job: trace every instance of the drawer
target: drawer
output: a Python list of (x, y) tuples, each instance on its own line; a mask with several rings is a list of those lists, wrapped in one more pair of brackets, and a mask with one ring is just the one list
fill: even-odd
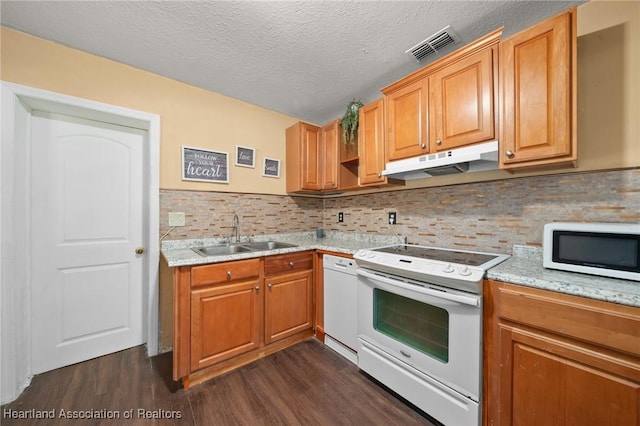
[(307, 251), (303, 252), (299, 252), (281, 255), (269, 256), (265, 258), (265, 276), (270, 276), (291, 271), (306, 270), (313, 270), (313, 252)]
[(260, 277), (261, 267), (261, 258), (252, 259), (199, 266), (195, 266), (191, 268), (191, 287), (224, 283), (246, 279), (256, 278)]

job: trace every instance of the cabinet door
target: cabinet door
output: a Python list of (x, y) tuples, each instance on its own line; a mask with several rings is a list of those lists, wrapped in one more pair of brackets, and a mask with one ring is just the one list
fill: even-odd
[(320, 162), (322, 166), (322, 189), (338, 189), (338, 170), (339, 142), (341, 137), (340, 132), (340, 128), (338, 120), (336, 120), (322, 128), (322, 156)]
[(385, 169), (384, 134), (384, 129), (383, 125), (384, 119), (383, 109), (384, 101), (381, 99), (361, 107), (359, 114), (359, 144), (358, 148), (360, 156), (359, 161), (359, 185), (381, 184), (385, 183), (387, 179), (380, 174)]
[(424, 78), (387, 95), (385, 99), (387, 134), (386, 141), (387, 159), (391, 161), (418, 156), (428, 152), (427, 104), (428, 86), (428, 80)]
[(285, 338), (312, 327), (312, 303), (313, 299), (312, 292), (313, 274), (312, 270), (307, 270), (265, 279), (266, 286), (265, 293), (265, 343), (268, 344)]
[[(500, 334), (500, 379), (501, 425), (640, 425), (640, 387), (638, 366), (632, 367), (627, 360), (606, 354), (599, 354), (575, 342), (501, 325)], [(635, 380), (626, 378), (627, 374), (635, 376)]]
[(485, 331), (485, 364), (484, 368), (485, 424), (496, 425), (640, 425), (640, 313), (640, 309), (626, 306), (543, 290), (486, 280), (484, 289)]
[(301, 140), (302, 141), (301, 156), (302, 189), (313, 190), (321, 190), (323, 186), (322, 179), (322, 160), (323, 156), (322, 147), (322, 137), (320, 128), (303, 123), (301, 131), (302, 131)]
[(431, 152), (451, 149), (457, 147), (494, 139), (495, 135), (494, 96), (494, 48), (487, 48), (448, 66), (436, 72), (429, 77), (430, 147)]
[(570, 164), (577, 159), (576, 118), (576, 12), (572, 10), (545, 21), (502, 42), (500, 49), (501, 108), (500, 162), (502, 168), (512, 168), (560, 163)]
[(262, 313), (261, 307), (262, 295), (262, 289), (259, 281), (246, 281), (224, 285), (220, 285), (191, 291), (191, 371), (195, 371), (201, 368), (255, 349), (261, 345)]

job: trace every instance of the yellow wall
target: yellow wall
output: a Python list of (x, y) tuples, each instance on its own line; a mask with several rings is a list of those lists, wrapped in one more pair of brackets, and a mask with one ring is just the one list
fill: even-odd
[[(2, 27), (1, 79), (7, 81), (159, 114), (162, 120), (161, 173), (161, 188), (277, 194), (285, 194), (285, 131), (296, 119), (115, 62), (8, 29)], [(531, 175), (635, 167), (640, 167), (640, 39), (640, 2), (597, 0), (578, 6), (578, 168), (514, 174), (499, 170), (446, 176), (410, 181), (401, 189), (500, 179)], [(230, 185), (222, 184), (187, 182), (181, 180), (180, 148), (182, 144), (230, 152)], [(232, 166), (235, 144), (257, 148), (256, 169), (250, 169)], [(262, 178), (260, 163), (264, 156), (281, 159), (281, 179)]]
[(613, 1), (605, 0), (586, 3), (578, 8), (578, 92), (579, 160), (582, 167), (603, 168), (626, 166), (640, 166), (640, 1)]
[[(1, 32), (1, 59), (0, 78), (5, 81), (157, 114), (161, 117), (160, 183), (161, 189), (178, 189), (279, 194), (285, 194), (285, 129), (296, 122), (294, 118), (122, 64), (2, 27)], [(229, 152), (230, 184), (181, 181), (181, 145)], [(235, 145), (252, 147), (256, 149), (256, 169), (233, 166)], [(262, 177), (261, 162), (264, 156), (281, 160), (281, 175), (279, 179)]]

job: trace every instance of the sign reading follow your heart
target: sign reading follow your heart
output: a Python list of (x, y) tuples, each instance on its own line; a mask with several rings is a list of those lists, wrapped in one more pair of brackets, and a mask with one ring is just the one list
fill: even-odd
[(199, 181), (221, 183), (229, 183), (229, 170), (228, 153), (208, 150), (183, 146), (182, 149), (182, 180), (193, 181)]

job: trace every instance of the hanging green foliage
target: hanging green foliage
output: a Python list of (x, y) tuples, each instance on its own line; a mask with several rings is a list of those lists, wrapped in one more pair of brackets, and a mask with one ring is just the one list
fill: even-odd
[(358, 125), (359, 110), (363, 105), (360, 100), (353, 99), (348, 105), (346, 109), (345, 113), (341, 121), (342, 130), (343, 136), (343, 143), (346, 144), (348, 143), (353, 144)]

